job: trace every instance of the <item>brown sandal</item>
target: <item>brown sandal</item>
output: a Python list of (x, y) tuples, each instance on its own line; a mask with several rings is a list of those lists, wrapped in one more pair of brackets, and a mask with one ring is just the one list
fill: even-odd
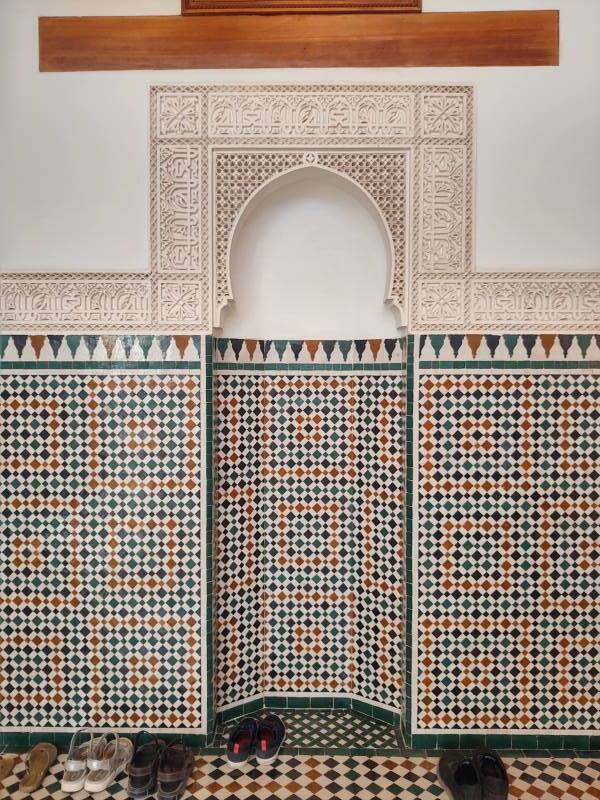
[(9, 757), (0, 759), (0, 784), (12, 773), (16, 762), (16, 757)]
[(194, 756), (190, 748), (182, 743), (171, 742), (163, 751), (157, 777), (157, 800), (180, 800), (184, 793), (194, 765)]
[(33, 747), (28, 756), (27, 763), (27, 771), (20, 783), (19, 788), (21, 792), (27, 793), (31, 793), (37, 790), (41, 785), (44, 778), (48, 772), (50, 767), (57, 760), (57, 749), (53, 744), (47, 743), (39, 743)]

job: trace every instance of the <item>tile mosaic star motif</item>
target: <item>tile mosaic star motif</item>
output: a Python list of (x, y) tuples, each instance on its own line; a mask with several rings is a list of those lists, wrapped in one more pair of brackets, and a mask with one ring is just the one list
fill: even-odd
[(169, 728), (198, 728), (202, 727), (201, 599), (203, 545), (200, 513), (203, 482), (200, 462), (202, 377), (198, 374), (5, 374), (0, 376), (0, 493), (8, 540), (0, 575), (0, 675), (2, 724), (17, 727), (79, 727), (84, 725)]
[[(403, 497), (404, 376), (400, 374), (310, 373), (228, 373), (226, 364), (217, 371), (215, 392), (216, 448), (217, 663), (216, 684), (218, 708), (267, 692), (352, 693), (400, 710), (402, 703), (404, 642)], [(247, 355), (268, 352), (262, 342)], [(272, 352), (286, 352), (276, 342)]]
[(596, 538), (600, 520), (600, 412), (600, 377), (597, 371), (580, 374), (553, 362), (554, 372), (514, 368), (466, 370), (448, 371), (449, 361), (437, 370), (433, 361), (418, 374), (418, 449), (415, 478), (420, 493), (415, 521), (418, 539), (417, 732), (433, 729), (592, 731), (600, 727), (598, 686), (600, 655), (600, 563)]

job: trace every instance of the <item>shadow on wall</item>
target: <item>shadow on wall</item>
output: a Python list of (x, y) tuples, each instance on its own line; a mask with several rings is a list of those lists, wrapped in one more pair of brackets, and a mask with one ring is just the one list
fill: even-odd
[(398, 322), (392, 309), (385, 304), (392, 261), (391, 242), (385, 225), (373, 201), (350, 180), (322, 168), (304, 167), (281, 176), (263, 188), (250, 202), (240, 218), (231, 243), (230, 266), (234, 303), (224, 311), (222, 334), (230, 337), (289, 338), (293, 339), (394, 337), (398, 335)]

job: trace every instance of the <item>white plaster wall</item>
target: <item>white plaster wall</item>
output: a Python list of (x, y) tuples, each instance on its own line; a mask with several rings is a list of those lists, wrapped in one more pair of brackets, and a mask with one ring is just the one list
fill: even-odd
[[(228, 82), (461, 82), (475, 85), (477, 98), (476, 260), (479, 269), (600, 270), (600, 92), (600, 0), (424, 0), (425, 10), (480, 10), (557, 7), (561, 12), (561, 67), (549, 68), (191, 71), (39, 74), (37, 70), (37, 15), (179, 13), (178, 0), (0, 0), (0, 266), (3, 270), (144, 271), (148, 262), (148, 88), (151, 83)], [(293, 223), (302, 224), (302, 211), (298, 206)], [(381, 306), (382, 327), (388, 312)]]

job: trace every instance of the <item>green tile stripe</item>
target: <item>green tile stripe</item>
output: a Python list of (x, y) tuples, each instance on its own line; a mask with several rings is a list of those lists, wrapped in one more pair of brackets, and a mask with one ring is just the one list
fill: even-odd
[(19, 361), (0, 361), (0, 369), (23, 372), (36, 372), (42, 369), (57, 372), (63, 369), (71, 370), (75, 369), (80, 371), (97, 370), (121, 371), (126, 373), (135, 370), (173, 370), (182, 371), (199, 370), (203, 367), (201, 361), (181, 361), (176, 361), (59, 361), (31, 361), (27, 362)]
[(351, 710), (359, 714), (396, 727), (400, 726), (401, 720), (400, 714), (371, 704), (365, 701), (344, 697), (302, 697), (282, 695), (275, 697), (258, 698), (248, 702), (243, 702), (217, 714), (218, 722), (226, 722), (232, 719), (252, 714), (264, 709), (296, 710), (300, 709), (311, 710)]
[(426, 749), (431, 750), (464, 749), (479, 747), (487, 747), (504, 751), (517, 751), (521, 754), (525, 751), (530, 751), (539, 754), (548, 753), (565, 755), (600, 750), (600, 735), (595, 736), (550, 734), (507, 734), (501, 732), (488, 734), (460, 733), (420, 734), (412, 734), (412, 750)]
[(303, 364), (283, 363), (258, 363), (216, 362), (213, 367), (215, 372), (249, 371), (258, 373), (267, 372), (313, 372), (317, 371), (346, 372), (373, 372), (384, 371), (396, 372), (405, 370), (405, 365), (397, 362), (370, 364), (360, 362), (344, 364), (320, 363)]
[(412, 630), (413, 595), (412, 559), (413, 553), (413, 473), (414, 456), (413, 449), (414, 417), (414, 358), (415, 336), (411, 335), (407, 337), (406, 383), (406, 421), (405, 444), (405, 472), (404, 476), (405, 486), (404, 508), (405, 546), (405, 663), (405, 685), (404, 710), (402, 726), (405, 739), (408, 745), (412, 746), (411, 735), (412, 713)]
[(547, 371), (552, 369), (561, 370), (600, 370), (600, 361), (521, 361), (513, 360), (507, 361), (503, 360), (459, 361), (437, 360), (419, 360), (419, 368), (424, 371), (433, 370), (455, 369), (457, 370), (482, 369), (504, 370), (512, 372), (520, 370), (534, 369)]
[[(61, 753), (67, 753), (75, 728), (73, 732), (31, 731), (0, 732), (0, 748), (17, 751), (27, 750), (39, 742), (53, 743)], [(196, 748), (204, 748), (212, 742), (212, 735), (208, 736), (199, 734), (189, 734), (182, 730), (176, 730), (160, 733), (160, 738), (167, 742), (183, 740), (188, 746)], [(120, 735), (132, 739), (135, 734), (128, 733)], [(108, 726), (107, 731), (112, 730)]]
[(213, 486), (214, 473), (213, 466), (213, 336), (206, 336), (203, 343), (205, 368), (204, 369), (205, 417), (204, 442), (206, 451), (205, 456), (206, 468), (204, 478), (206, 509), (206, 527), (204, 544), (206, 555), (207, 595), (207, 606), (206, 610), (207, 630), (202, 632), (207, 640), (207, 678), (205, 684), (207, 692), (207, 712), (206, 729), (212, 738), (216, 724), (214, 708), (214, 626), (211, 622), (214, 618), (213, 591), (214, 586), (213, 543), (213, 509), (214, 505)]

